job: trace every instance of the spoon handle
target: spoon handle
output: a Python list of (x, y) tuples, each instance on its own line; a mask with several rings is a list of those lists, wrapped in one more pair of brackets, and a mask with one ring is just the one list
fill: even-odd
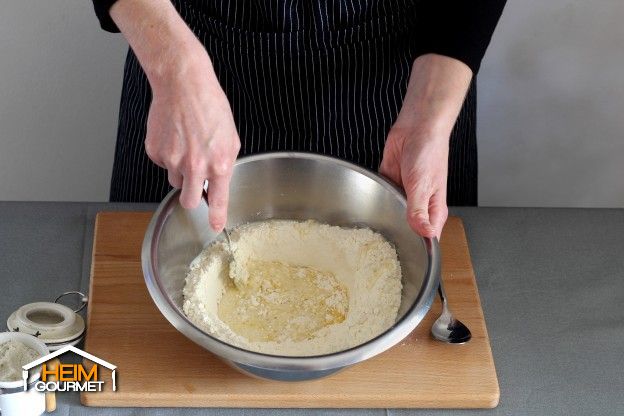
[(439, 296), (443, 305), (443, 308), (448, 308), (447, 298), (445, 293), (441, 276), (440, 276), (439, 280), (438, 291)]

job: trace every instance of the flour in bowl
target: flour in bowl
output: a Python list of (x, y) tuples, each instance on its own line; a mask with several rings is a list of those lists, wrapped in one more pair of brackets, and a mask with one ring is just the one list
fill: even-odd
[(327, 225), (312, 221), (301, 222), (284, 220), (274, 220), (247, 224), (234, 229), (231, 233), (235, 259), (232, 263), (226, 242), (216, 242), (207, 247), (192, 263), (186, 278), (183, 309), (188, 318), (200, 328), (223, 341), (249, 350), (271, 354), (291, 356), (308, 356), (337, 352), (363, 343), (377, 336), (394, 324), (401, 301), (401, 269), (395, 248), (379, 234), (365, 228), (353, 229)]

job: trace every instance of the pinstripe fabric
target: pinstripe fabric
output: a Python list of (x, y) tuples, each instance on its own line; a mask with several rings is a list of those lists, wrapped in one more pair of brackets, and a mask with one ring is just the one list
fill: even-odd
[[(417, 23), (412, 2), (407, 0), (385, 1), (359, 0), (284, 0), (253, 2), (241, 0), (175, 0), (175, 4), (180, 14), (204, 45), (212, 59), (216, 74), (230, 102), (241, 140), (241, 155), (270, 151), (289, 150), (317, 152), (342, 158), (374, 170), (379, 167), (387, 134), (399, 111), (406, 89), (412, 63), (418, 52), (418, 40), (411, 36)], [(111, 201), (160, 201), (169, 189), (166, 172), (149, 161), (144, 150), (145, 129), (151, 94), (148, 82), (134, 54), (129, 50), (125, 68), (119, 119), (119, 126), (110, 197)], [(477, 192), (476, 184), (477, 170), (475, 126), (476, 92), (473, 85), (452, 134), (449, 167), (449, 205), (475, 205)]]

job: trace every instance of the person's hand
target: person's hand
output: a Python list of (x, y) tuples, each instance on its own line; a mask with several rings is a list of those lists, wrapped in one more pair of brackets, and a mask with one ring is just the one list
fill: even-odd
[(173, 187), (182, 189), (180, 200), (181, 205), (188, 209), (197, 207), (201, 199), (204, 181), (208, 180), (208, 196), (210, 220), (211, 227), (219, 233), (226, 224), (230, 178), (232, 174), (232, 167), (240, 148), (240, 143), (228, 101), (217, 80), (206, 52), (202, 49), (191, 56), (182, 57), (187, 61), (180, 69), (176, 64), (172, 69), (174, 74), (167, 76), (167, 81), (154, 83), (153, 88), (153, 97), (148, 117), (145, 147), (147, 154), (156, 164), (167, 169), (169, 182)]
[(240, 148), (240, 144), (229, 103), (217, 79), (206, 50), (180, 16), (169, 0), (118, 0), (112, 6), (109, 13), (130, 44), (149, 80), (152, 91), (152, 100), (148, 116), (145, 148), (148, 155), (155, 163), (168, 170), (168, 180), (173, 187), (181, 188), (180, 203), (184, 208), (194, 208), (200, 203), (205, 179), (209, 181), (208, 192), (210, 224), (215, 231), (220, 232), (226, 223), (230, 180), (232, 173), (232, 167)]
[(448, 209), (446, 203), (446, 192), (448, 161), (448, 137), (437, 137), (433, 133), (417, 131), (409, 127), (405, 127), (395, 124), (388, 136), (380, 169), (380, 173), (404, 188), (407, 196), (407, 220), (412, 229), (423, 237), (439, 237), (448, 215)]
[(421, 56), (415, 61), (402, 108), (388, 135), (380, 168), (380, 173), (404, 189), (407, 196), (407, 220), (412, 229), (421, 236), (439, 238), (448, 216), (448, 209), (446, 204), (449, 143), (450, 134), (460, 109), (472, 76), (470, 69), (464, 64), (454, 59), (438, 55), (429, 54)]

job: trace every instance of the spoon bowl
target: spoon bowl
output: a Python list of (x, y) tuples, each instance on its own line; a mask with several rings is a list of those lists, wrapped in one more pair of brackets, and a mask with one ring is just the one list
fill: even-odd
[(438, 293), (440, 297), (442, 305), (442, 313), (432, 326), (431, 331), (433, 338), (440, 341), (452, 344), (462, 344), (468, 342), (471, 338), (471, 333), (467, 326), (453, 316), (448, 306), (446, 295), (444, 291), (442, 280), (440, 278), (438, 289)]

